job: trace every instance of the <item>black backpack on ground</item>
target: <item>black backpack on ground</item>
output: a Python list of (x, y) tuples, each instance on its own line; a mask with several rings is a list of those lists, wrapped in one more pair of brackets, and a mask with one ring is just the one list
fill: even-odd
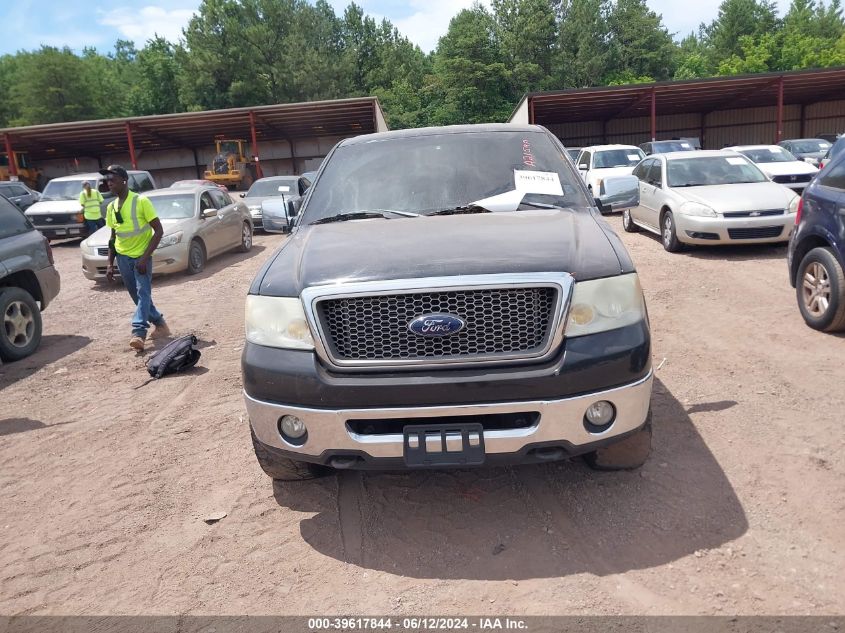
[(145, 363), (151, 377), (157, 379), (168, 374), (180, 372), (195, 366), (202, 353), (195, 347), (198, 341), (194, 335), (187, 335), (170, 342), (160, 350), (154, 353)]

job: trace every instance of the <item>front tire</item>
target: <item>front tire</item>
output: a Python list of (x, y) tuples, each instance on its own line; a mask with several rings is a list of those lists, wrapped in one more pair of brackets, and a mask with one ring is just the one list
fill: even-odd
[(683, 247), (677, 237), (677, 233), (673, 215), (671, 211), (666, 211), (661, 222), (661, 240), (664, 248), (667, 252), (676, 253), (681, 251)]
[(10, 362), (20, 360), (34, 353), (40, 343), (42, 335), (42, 322), (40, 310), (34, 298), (27, 291), (17, 287), (0, 288), (0, 359)]
[(253, 243), (253, 231), (251, 225), (247, 222), (242, 223), (241, 242), (239, 248), (239, 252), (246, 253), (251, 250)]
[(634, 233), (639, 232), (639, 227), (634, 223), (632, 218), (630, 209), (625, 209), (623, 212), (622, 222), (623, 228), (626, 232), (630, 233)]
[(652, 437), (651, 412), (649, 411), (645, 424), (635, 432), (619, 441), (584, 455), (584, 459), (590, 468), (603, 471), (632, 470), (641, 467), (647, 460), (651, 451)]
[(204, 245), (199, 240), (195, 239), (191, 243), (189, 248), (187, 273), (192, 275), (200, 273), (204, 268), (207, 257)]
[(254, 451), (258, 462), (263, 471), (274, 480), (283, 481), (294, 481), (314, 479), (330, 474), (332, 469), (328, 467), (301, 461), (297, 461), (276, 453), (271, 447), (261, 442), (256, 436), (254, 430), (250, 427)]
[(796, 292), (799, 309), (807, 325), (816, 330), (830, 332), (845, 330), (845, 273), (831, 249), (823, 247), (813, 248), (804, 258), (799, 266), (796, 282)]

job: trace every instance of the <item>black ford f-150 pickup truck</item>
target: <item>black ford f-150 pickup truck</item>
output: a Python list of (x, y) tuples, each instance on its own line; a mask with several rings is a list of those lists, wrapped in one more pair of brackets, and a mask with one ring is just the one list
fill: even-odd
[(651, 443), (650, 406), (652, 375), (649, 325), (642, 291), (631, 258), (600, 213), (638, 205), (638, 184), (633, 177), (608, 178), (598, 199), (592, 200), (558, 140), (543, 127), (501, 124), (420, 129), (367, 135), (340, 142), (328, 155), (302, 205), (291, 236), (255, 276), (246, 303), (246, 342), (242, 357), (245, 398), (258, 462), (275, 479), (304, 479), (339, 468), (379, 469), (465, 467), (487, 464), (551, 461), (583, 454), (594, 468), (636, 468), (647, 458)]

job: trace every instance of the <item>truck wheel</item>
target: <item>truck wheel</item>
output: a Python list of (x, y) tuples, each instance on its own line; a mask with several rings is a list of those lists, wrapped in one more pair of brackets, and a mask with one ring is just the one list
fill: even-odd
[(16, 361), (24, 358), (34, 353), (40, 343), (42, 332), (42, 322), (39, 308), (35, 300), (27, 291), (17, 287), (0, 288), (0, 357), (4, 361)]
[(595, 470), (611, 471), (616, 470), (630, 470), (638, 468), (644, 464), (650, 454), (652, 438), (651, 414), (650, 410), (645, 423), (639, 430), (620, 441), (584, 455), (585, 460), (589, 467)]
[(263, 471), (274, 480), (285, 481), (292, 481), (313, 479), (330, 474), (332, 469), (326, 466), (293, 460), (275, 452), (273, 448), (261, 442), (251, 428), (251, 435), (255, 454), (258, 462)]

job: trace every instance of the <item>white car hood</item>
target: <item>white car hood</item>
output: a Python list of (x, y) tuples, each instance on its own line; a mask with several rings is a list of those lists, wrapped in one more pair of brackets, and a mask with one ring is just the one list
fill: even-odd
[[(98, 248), (107, 246), (111, 235), (111, 229), (105, 225), (86, 239), (83, 244), (88, 247)], [(163, 231), (163, 237), (181, 230), (185, 230), (193, 218), (187, 219), (165, 219), (161, 220)]]
[(796, 194), (782, 185), (767, 181), (768, 182), (673, 188), (673, 192), (685, 199), (707, 205), (719, 213), (734, 211), (745, 211), (779, 209), (787, 209), (790, 203)]
[(757, 163), (757, 166), (765, 173), (770, 176), (791, 175), (813, 174), (817, 172), (817, 168), (803, 161), (790, 161), (786, 162)]
[(61, 213), (82, 213), (81, 205), (75, 200), (60, 200), (58, 201), (40, 201), (27, 208), (26, 215)]

